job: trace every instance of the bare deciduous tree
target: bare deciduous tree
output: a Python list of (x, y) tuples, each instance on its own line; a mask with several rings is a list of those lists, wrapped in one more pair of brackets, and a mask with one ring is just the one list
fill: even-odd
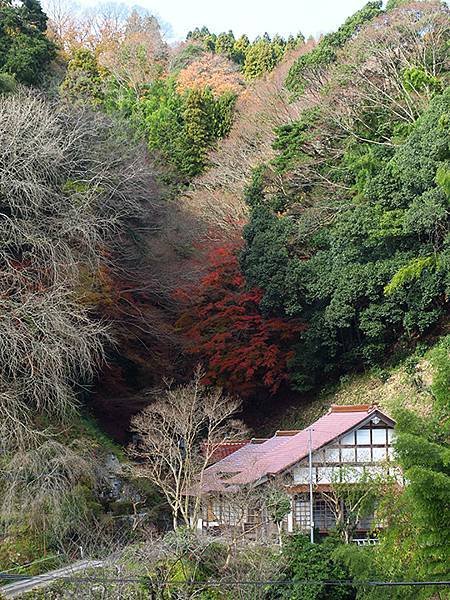
[(49, 18), (49, 34), (69, 57), (75, 49), (86, 48), (95, 53), (101, 64), (109, 69), (119, 82), (134, 87), (142, 83), (147, 83), (159, 75), (164, 68), (168, 59), (168, 50), (158, 18), (141, 9), (131, 9), (122, 3), (113, 2), (99, 3), (83, 10), (66, 0), (48, 0), (45, 4)]
[(108, 43), (104, 43), (99, 54), (100, 63), (109, 69), (120, 83), (136, 88), (141, 84), (148, 83), (160, 75), (165, 66), (168, 55), (167, 46), (163, 39), (157, 19), (151, 15), (140, 15), (135, 9), (127, 18), (120, 33), (112, 38)]
[(88, 281), (94, 277), (107, 241), (123, 222), (139, 212), (140, 203), (146, 198), (149, 177), (143, 154), (128, 145), (124, 136), (104, 117), (51, 104), (30, 93), (22, 92), (0, 98), (0, 435), (0, 450), (7, 452), (19, 447), (35, 447), (41, 443), (43, 434), (35, 425), (35, 415), (52, 415), (54, 422), (63, 419), (77, 407), (77, 391), (88, 383), (103, 356), (103, 344), (108, 338), (107, 326), (92, 317)]
[(135, 469), (137, 475), (148, 479), (158, 486), (166, 498), (172, 512), (174, 529), (178, 527), (180, 520), (188, 527), (195, 527), (201, 506), (201, 497), (198, 491), (202, 484), (204, 471), (209, 465), (218, 445), (227, 440), (240, 438), (244, 431), (243, 423), (233, 418), (240, 406), (240, 401), (225, 395), (217, 388), (207, 388), (200, 383), (205, 373), (198, 367), (193, 380), (185, 386), (174, 387), (170, 384), (167, 389), (155, 394), (157, 399), (133, 419), (132, 424), (133, 429), (138, 434), (139, 440), (130, 448), (130, 452), (139, 462)]
[[(380, 16), (364, 26), (357, 36), (339, 52), (337, 64), (328, 72), (328, 88), (323, 107), (330, 120), (346, 134), (354, 135), (359, 141), (374, 144), (395, 145), (389, 135), (374, 141), (369, 125), (364, 117), (367, 111), (380, 111), (391, 116), (393, 121), (408, 124), (414, 123), (440, 85), (439, 78), (448, 70), (448, 54), (445, 47), (450, 33), (448, 7), (443, 3), (431, 1), (408, 3)], [(366, 135), (357, 134), (358, 129), (367, 131)], [(316, 84), (317, 97), (322, 99)], [(415, 70), (416, 76), (408, 77)]]

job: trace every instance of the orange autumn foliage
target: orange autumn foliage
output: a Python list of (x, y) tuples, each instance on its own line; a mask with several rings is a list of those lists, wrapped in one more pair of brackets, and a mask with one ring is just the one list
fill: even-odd
[(244, 81), (235, 64), (224, 56), (211, 53), (206, 53), (198, 60), (193, 62), (185, 68), (180, 71), (177, 78), (177, 86), (179, 93), (189, 89), (203, 89), (208, 86), (217, 97), (226, 92), (238, 94), (244, 89)]

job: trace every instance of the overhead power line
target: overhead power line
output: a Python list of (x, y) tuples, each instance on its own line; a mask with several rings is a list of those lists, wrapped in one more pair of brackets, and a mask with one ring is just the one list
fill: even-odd
[[(391, 587), (410, 586), (414, 587), (429, 586), (450, 587), (450, 581), (375, 581), (331, 580), (265, 580), (221, 581), (170, 581), (156, 580), (144, 575), (137, 577), (66, 576), (62, 575), (58, 575), (53, 581), (64, 581), (76, 583), (102, 582), (115, 583), (141, 583), (146, 582), (150, 585), (168, 587), (192, 586), (197, 587), (201, 586), (212, 587), (259, 586), (299, 586), (318, 585), (339, 586), (368, 587)], [(0, 580), (15, 581), (24, 581), (35, 580), (38, 584), (40, 576), (30, 577), (26, 575), (19, 575), (1, 572), (0, 575)], [(42, 581), (48, 581), (48, 574), (42, 574)]]

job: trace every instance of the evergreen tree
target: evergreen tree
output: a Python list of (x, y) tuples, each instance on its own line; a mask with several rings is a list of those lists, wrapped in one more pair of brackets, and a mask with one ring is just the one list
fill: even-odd
[(218, 35), (215, 45), (215, 52), (219, 54), (223, 54), (231, 59), (233, 56), (233, 51), (234, 45), (236, 40), (232, 31), (227, 32), (229, 33), (222, 33)]
[(183, 116), (184, 121), (183, 140), (183, 145), (186, 149), (182, 161), (182, 171), (190, 176), (194, 176), (202, 171), (206, 163), (206, 155), (213, 139), (213, 115), (212, 108), (214, 103), (214, 99), (211, 90), (192, 89), (187, 94)]
[(249, 37), (245, 34), (238, 38), (235, 42), (233, 46), (233, 60), (241, 65), (244, 63), (247, 51), (250, 46)]
[[(371, 548), (343, 547), (337, 550), (336, 555), (346, 563), (355, 582), (380, 579), (432, 581), (448, 579), (448, 542), (450, 534), (450, 474), (449, 463), (450, 449), (449, 442), (450, 420), (450, 337), (446, 335), (428, 355), (428, 362), (433, 371), (432, 387), (428, 391), (433, 399), (427, 415), (405, 409), (396, 411), (396, 459), (402, 467), (406, 483), (405, 487), (391, 490), (383, 500), (378, 509), (379, 518), (385, 523), (385, 527), (380, 533), (380, 544)], [(444, 588), (430, 586), (420, 589), (402, 588), (390, 590), (389, 597), (398, 600), (422, 600), (447, 597)], [(358, 586), (357, 600), (383, 600), (387, 597), (382, 590), (370, 589)]]
[(250, 46), (246, 53), (243, 69), (244, 76), (249, 80), (252, 80), (257, 78), (272, 70), (276, 65), (281, 57), (276, 46), (266, 39), (263, 38), (257, 41)]
[(432, 352), (431, 362), (434, 367), (434, 374), (431, 392), (433, 399), (433, 411), (429, 416), (420, 417), (410, 411), (399, 411), (397, 415), (397, 431), (396, 452), (406, 480), (405, 499), (410, 508), (411, 527), (408, 532), (413, 533), (413, 542), (415, 546), (414, 560), (416, 572), (420, 573), (420, 579), (434, 579), (445, 578), (448, 574), (448, 554), (450, 534), (450, 349), (450, 337), (447, 336)]
[(19, 82), (29, 85), (34, 85), (40, 83), (56, 53), (56, 46), (46, 37), (47, 18), (38, 0), (25, 0), (19, 4), (14, 3), (13, 0), (1, 0), (0, 5), (0, 72), (4, 72), (14, 76)]
[(61, 89), (63, 94), (74, 103), (81, 102), (86, 102), (95, 106), (103, 103), (105, 99), (106, 89), (106, 83), (109, 73), (104, 67), (100, 66), (94, 53), (85, 48), (80, 48), (74, 52), (74, 54), (68, 65), (65, 79), (62, 84)]

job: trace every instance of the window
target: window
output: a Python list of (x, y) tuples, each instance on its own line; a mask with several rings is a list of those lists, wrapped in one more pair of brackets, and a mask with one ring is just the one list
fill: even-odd
[(355, 443), (355, 437), (354, 432), (351, 432), (343, 437), (342, 439), (341, 437), (341, 444), (346, 445), (354, 445)]
[(318, 467), (317, 479), (318, 483), (332, 483), (337, 480), (336, 479), (336, 473), (335, 475), (336, 468), (330, 467)]
[(364, 470), (362, 466), (356, 466), (352, 467), (343, 468), (341, 476), (343, 481), (347, 483), (354, 483), (359, 481), (364, 474)]
[(228, 502), (223, 504), (222, 509), (221, 523), (232, 526), (239, 524), (242, 519), (243, 515), (241, 510), (237, 507), (234, 506)]
[[(309, 468), (307, 467), (296, 467), (294, 470), (294, 482), (297, 483), (308, 483), (309, 481)], [(314, 477), (314, 472), (313, 470), (313, 479)]]
[(374, 516), (375, 515), (371, 514), (363, 517), (359, 520), (357, 524), (356, 529), (361, 531), (369, 531), (372, 527), (374, 523)]
[(296, 527), (302, 530), (308, 529), (310, 526), (310, 506), (308, 497), (305, 494), (295, 496), (294, 505), (294, 519)]
[(341, 450), (342, 462), (347, 462), (354, 463), (355, 461), (355, 449), (353, 448), (342, 448)]
[(325, 455), (323, 450), (320, 450), (313, 453), (312, 458), (313, 463), (316, 463), (323, 464), (324, 462)]
[(388, 469), (384, 466), (375, 465), (365, 466), (365, 473), (372, 477), (381, 477), (385, 478), (388, 474)]
[(330, 448), (325, 450), (325, 462), (328, 463), (335, 463), (339, 462), (339, 449), (337, 448)]
[(323, 499), (317, 496), (314, 500), (314, 513), (313, 515), (315, 528), (322, 530), (329, 530), (334, 528), (336, 523), (336, 518), (334, 513), (329, 504)]
[(210, 519), (208, 520), (217, 521), (221, 521), (221, 508), (222, 510), (221, 501), (219, 500), (213, 500), (211, 504), (211, 512)]
[(357, 444), (360, 445), (370, 445), (370, 430), (368, 429), (360, 429), (356, 431), (356, 436)]
[(374, 445), (386, 445), (386, 429), (382, 429), (374, 428), (372, 432), (372, 440)]
[(378, 448), (374, 447), (372, 450), (373, 454), (373, 462), (376, 462), (386, 460), (387, 456), (386, 452), (386, 448)]
[[(335, 515), (329, 503), (320, 496), (315, 495), (313, 500), (314, 524), (315, 528), (322, 530), (329, 530), (335, 527), (336, 520)], [(309, 497), (305, 494), (300, 494), (295, 497), (294, 504), (294, 518), (296, 527), (302, 530), (307, 530), (310, 526), (310, 510)]]
[(370, 448), (366, 448), (358, 447), (357, 450), (357, 462), (362, 463), (370, 463), (371, 461), (371, 450)]

